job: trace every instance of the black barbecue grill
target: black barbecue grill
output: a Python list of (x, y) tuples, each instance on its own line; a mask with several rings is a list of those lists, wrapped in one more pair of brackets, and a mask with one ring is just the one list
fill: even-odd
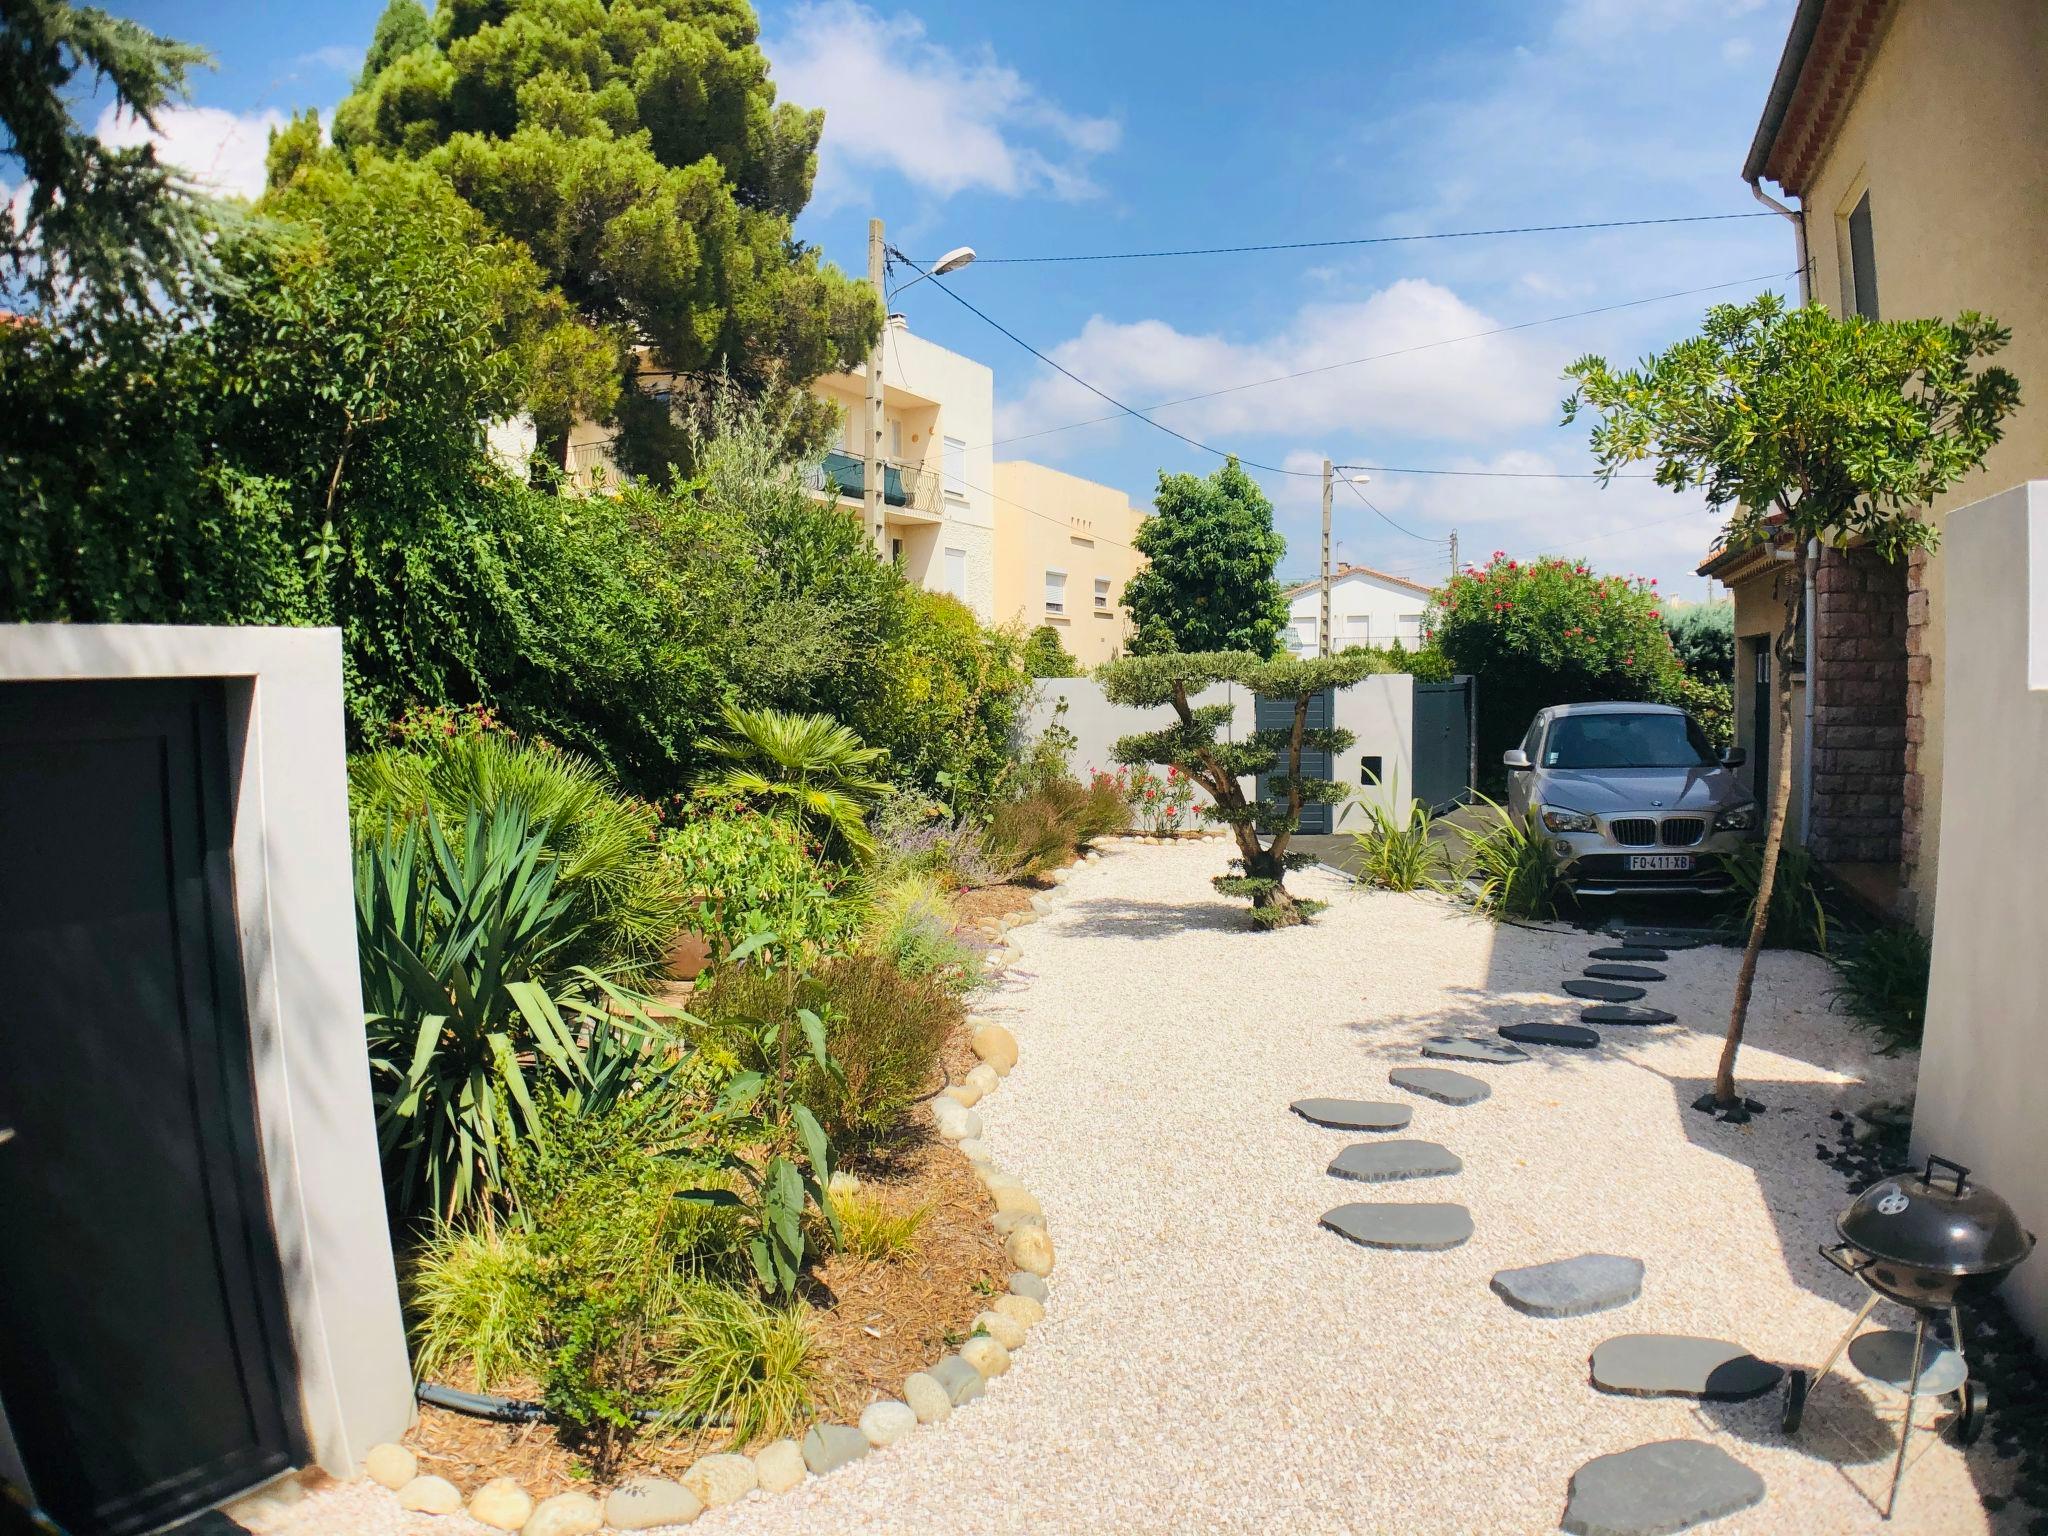
[[(1788, 1434), (1798, 1432), (1809, 1393), (1846, 1352), (1868, 1379), (1906, 1395), (1903, 1421), (1884, 1516), (1890, 1518), (1905, 1463), (1916, 1399), (1927, 1396), (1950, 1398), (1954, 1414), (1947, 1429), (1958, 1445), (1968, 1446), (1982, 1430), (1984, 1407), (1981, 1389), (1969, 1376), (1964, 1355), (1960, 1304), (1989, 1295), (2031, 1252), (2035, 1243), (2007, 1202), (1987, 1188), (1969, 1183), (1969, 1169), (1931, 1155), (1924, 1170), (1883, 1179), (1860, 1194), (1835, 1222), (1841, 1243), (1820, 1246), (1821, 1256), (1871, 1289), (1871, 1294), (1817, 1373), (1789, 1371), (1782, 1425)], [(1916, 1312), (1916, 1327), (1856, 1337), (1879, 1300), (1892, 1300)], [(1953, 1348), (1929, 1340), (1929, 1325), (1938, 1312), (1948, 1315)], [(1943, 1170), (1949, 1182), (1937, 1183), (1936, 1168)]]

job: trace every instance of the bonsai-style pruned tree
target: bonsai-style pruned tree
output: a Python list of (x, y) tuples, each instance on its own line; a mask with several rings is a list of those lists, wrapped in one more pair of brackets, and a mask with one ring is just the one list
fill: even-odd
[(2019, 401), (2019, 384), (2006, 369), (1981, 364), (2005, 345), (2011, 334), (1989, 318), (1967, 311), (1954, 321), (1840, 319), (1816, 303), (1792, 309), (1768, 293), (1746, 304), (1713, 307), (1701, 334), (1624, 371), (1591, 354), (1566, 371), (1576, 388), (1563, 407), (1567, 424), (1584, 408), (1596, 413), (1591, 442), (1604, 481), (1626, 464), (1652, 459), (1657, 482), (1677, 491), (1700, 486), (1712, 507), (1727, 514), (1725, 543), (1736, 550), (1785, 540), (1793, 557), (1784, 588), (1787, 616), (1777, 644), (1775, 784), (1771, 794), (1759, 889), (1714, 1086), (1694, 1107), (1747, 1119), (1734, 1069), (1768, 916), (1791, 790), (1791, 664), (1801, 622), (1809, 544), (1867, 545), (1891, 560), (1936, 543), (1939, 533), (1923, 516), (1929, 504), (1980, 464)]
[[(1283, 887), (1286, 871), (1314, 861), (1314, 855), (1288, 851), (1304, 804), (1340, 802), (1348, 792), (1345, 784), (1301, 775), (1303, 751), (1341, 753), (1353, 743), (1352, 733), (1338, 729), (1309, 729), (1306, 723), (1311, 698), (1328, 688), (1348, 686), (1386, 666), (1379, 656), (1361, 649), (1326, 658), (1281, 658), (1268, 661), (1244, 652), (1175, 653), (1129, 657), (1106, 664), (1097, 672), (1109, 702), (1148, 709), (1171, 704), (1179, 722), (1163, 729), (1120, 738), (1113, 750), (1118, 761), (1179, 767), (1211, 797), (1201, 814), (1230, 828), (1240, 850), (1232, 871), (1212, 881), (1222, 894), (1251, 898), (1253, 924), (1263, 929), (1305, 923), (1323, 904), (1293, 896)], [(1289, 728), (1258, 730), (1241, 742), (1218, 739), (1234, 713), (1230, 703), (1195, 706), (1190, 700), (1214, 683), (1235, 682), (1259, 697), (1292, 701), (1294, 718)], [(1284, 798), (1269, 803), (1247, 798), (1242, 778), (1267, 773), (1269, 791)]]

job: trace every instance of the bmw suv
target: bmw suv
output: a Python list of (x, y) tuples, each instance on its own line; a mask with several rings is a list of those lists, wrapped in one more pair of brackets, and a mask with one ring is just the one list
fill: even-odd
[(1731, 884), (1716, 855), (1735, 850), (1754, 836), (1761, 819), (1758, 804), (1735, 771), (1746, 760), (1741, 748), (1715, 753), (1692, 718), (1672, 705), (1582, 702), (1540, 710), (1520, 746), (1506, 752), (1509, 809), (1519, 820), (1534, 815), (1557, 855), (1560, 881), (1578, 896), (1723, 892)]

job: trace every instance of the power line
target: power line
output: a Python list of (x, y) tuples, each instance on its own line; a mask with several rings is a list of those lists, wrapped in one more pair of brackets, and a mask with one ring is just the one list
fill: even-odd
[[(1797, 276), (1796, 272), (1772, 273), (1638, 298), (1569, 313), (1539, 318), (1308, 368), (1179, 397), (1141, 408), (1146, 413), (1441, 347), (1705, 293)], [(1112, 413), (994, 441), (984, 446), (998, 447), (1120, 419), (1120, 413)], [(1390, 470), (1386, 472), (1419, 473), (1427, 471)]]
[[(1412, 539), (1438, 545), (1448, 545), (1449, 539), (1417, 533), (1397, 522), (1373, 503), (1358, 483), (1345, 476), (1337, 476), (1363, 504), (1390, 527)], [(1345, 465), (1346, 469), (1360, 467)]]
[(1198, 248), (1178, 248), (1120, 252), (976, 258), (976, 265), (1096, 262), (1330, 249), (1531, 234), (1661, 226), (1778, 217), (1771, 211), (1748, 212), (1489, 228), (1485, 229)]

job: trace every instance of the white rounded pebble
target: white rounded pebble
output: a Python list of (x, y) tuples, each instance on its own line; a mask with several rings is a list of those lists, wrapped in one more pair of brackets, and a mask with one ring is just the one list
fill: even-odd
[(985, 1142), (978, 1138), (967, 1138), (957, 1143), (957, 1150), (972, 1163), (986, 1161), (989, 1156), (989, 1150)]
[(1049, 1235), (1042, 1227), (1020, 1226), (1008, 1234), (1005, 1245), (1005, 1251), (1009, 1261), (1022, 1271), (1042, 1278), (1050, 1274), (1054, 1266), (1054, 1249)]
[(1024, 1325), (1003, 1313), (990, 1309), (979, 1313), (974, 1320), (974, 1325), (1003, 1346), (1006, 1351), (1012, 1351), (1022, 1348), (1025, 1342), (1026, 1332)]
[(602, 1512), (594, 1497), (578, 1492), (565, 1492), (540, 1501), (522, 1529), (522, 1536), (593, 1536), (603, 1525)]
[(533, 1512), (534, 1501), (521, 1484), (512, 1478), (495, 1478), (483, 1484), (469, 1500), (468, 1513), (472, 1519), (498, 1530), (519, 1531)]
[(1000, 1076), (990, 1064), (981, 1061), (965, 1075), (963, 1082), (967, 1085), (976, 1088), (984, 1096), (995, 1092), (1000, 1082)]
[(758, 1485), (762, 1490), (771, 1494), (785, 1492), (801, 1483), (808, 1475), (799, 1443), (790, 1439), (783, 1439), (771, 1443), (754, 1455)]
[(1045, 1311), (1044, 1305), (1029, 1295), (1007, 1294), (997, 1298), (991, 1303), (990, 1310), (1011, 1318), (1022, 1326), (1028, 1328), (1035, 1326), (1044, 1319)]
[(935, 1122), (941, 1138), (954, 1141), (980, 1136), (983, 1128), (981, 1117), (972, 1110), (954, 1100), (942, 1096), (932, 1102)]
[(1010, 1234), (1024, 1227), (1044, 1228), (1045, 1220), (1041, 1213), (1014, 1211), (1004, 1211), (993, 1214), (990, 1226), (998, 1236), (1007, 1238)]
[(1025, 1186), (1016, 1176), (990, 1166), (985, 1170), (977, 1169), (977, 1174), (986, 1189), (993, 1193), (1002, 1190), (1023, 1190)]
[(631, 1479), (607, 1495), (604, 1506), (605, 1523), (620, 1530), (644, 1530), (690, 1524), (704, 1511), (704, 1503), (693, 1490), (679, 1482), (649, 1477)]
[(1006, 1283), (1010, 1293), (1029, 1298), (1043, 1305), (1049, 1301), (1050, 1291), (1045, 1279), (1037, 1275), (1017, 1270), (1009, 1275)]
[(999, 1075), (1006, 1075), (1015, 1065), (1018, 1059), (1018, 1045), (1013, 1032), (1001, 1024), (989, 1023), (975, 1030), (970, 1039), (970, 1045), (976, 1056)]
[(1007, 1372), (1011, 1363), (1007, 1349), (995, 1338), (986, 1334), (978, 1334), (966, 1340), (959, 1349), (960, 1357), (985, 1379), (993, 1379)]
[(373, 1481), (388, 1489), (395, 1491), (413, 1480), (418, 1474), (417, 1458), (409, 1448), (393, 1443), (384, 1443), (372, 1447), (366, 1456), (365, 1473)]
[(912, 1409), (921, 1424), (941, 1423), (952, 1412), (952, 1403), (943, 1386), (932, 1376), (922, 1371), (908, 1377), (904, 1384), (904, 1400)]
[(757, 1476), (753, 1459), (744, 1455), (721, 1453), (700, 1458), (678, 1480), (700, 1499), (707, 1508), (715, 1508), (735, 1502), (757, 1487)]
[(950, 1086), (945, 1090), (945, 1095), (964, 1107), (971, 1108), (979, 1102), (983, 1095), (983, 1088), (971, 1082), (964, 1081)]
[(463, 1509), (462, 1495), (453, 1483), (439, 1476), (425, 1475), (415, 1477), (397, 1491), (398, 1503), (406, 1510), (435, 1515), (453, 1515)]
[(1042, 1206), (1035, 1196), (1021, 1187), (1011, 1187), (1006, 1185), (992, 1188), (991, 1192), (995, 1208), (998, 1212), (1035, 1215), (1043, 1215)]
[(915, 1429), (919, 1422), (916, 1412), (905, 1403), (892, 1400), (883, 1400), (869, 1405), (860, 1415), (858, 1426), (870, 1443), (878, 1448), (892, 1445)]

